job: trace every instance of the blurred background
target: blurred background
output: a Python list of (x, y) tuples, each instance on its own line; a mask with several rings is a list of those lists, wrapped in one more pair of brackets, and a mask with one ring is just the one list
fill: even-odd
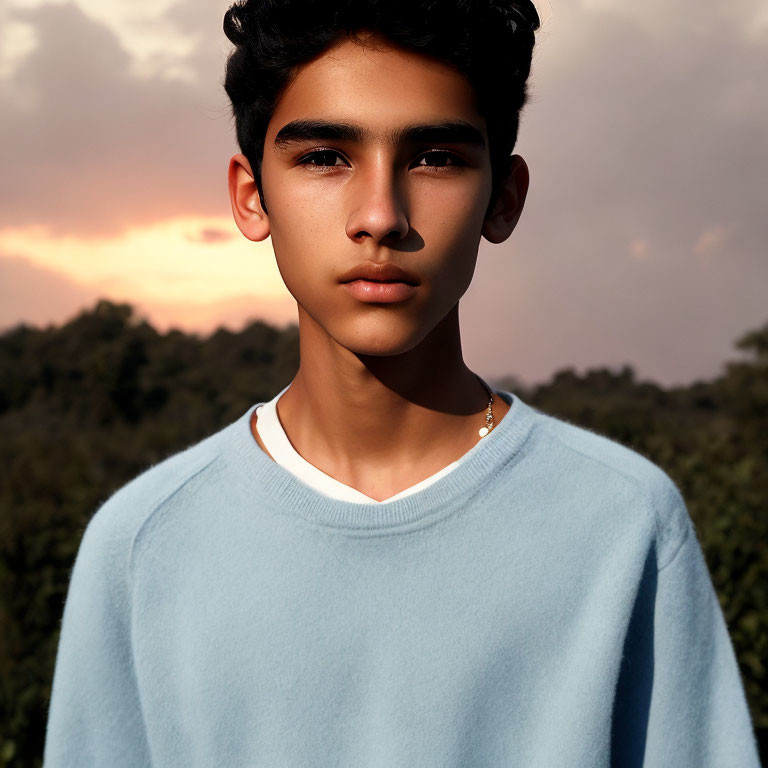
[[(236, 150), (228, 105), (221, 83), (229, 45), (220, 28), (227, 2), (207, 0), (78, 0), (68, 3), (4, 0), (0, 6), (0, 658), (0, 766), (39, 766), (58, 629), (71, 566), (86, 522), (106, 496), (144, 468), (230, 422), (256, 401), (269, 399), (290, 381), (298, 364), (295, 306), (276, 270), (269, 242), (255, 245), (241, 237), (231, 218), (226, 189), (227, 158)], [(689, 505), (734, 642), (764, 757), (768, 732), (768, 252), (768, 6), (760, 0), (692, 1), (552, 0), (543, 15), (518, 147), (531, 169), (532, 186), (520, 225), (507, 244), (482, 246), (475, 279), (461, 306), (466, 363), (481, 375), (543, 410), (612, 437), (649, 457), (674, 477)]]

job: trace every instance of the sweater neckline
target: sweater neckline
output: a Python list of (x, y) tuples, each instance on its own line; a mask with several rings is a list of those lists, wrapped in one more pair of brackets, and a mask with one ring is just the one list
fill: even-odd
[(492, 481), (504, 465), (518, 461), (523, 454), (521, 450), (531, 431), (535, 410), (511, 392), (498, 389), (498, 393), (511, 407), (491, 433), (494, 439), (482, 439), (462, 457), (460, 465), (427, 487), (410, 495), (375, 504), (335, 499), (324, 494), (301, 481), (294, 474), (275, 462), (262, 451), (252, 434), (250, 424), (252, 412), (263, 403), (256, 403), (228, 428), (229, 439), (225, 441), (224, 454), (225, 460), (234, 473), (234, 480), (253, 500), (255, 509), (267, 502), (276, 511), (323, 526), (366, 532), (391, 531), (396, 528), (419, 527), (463, 508), (470, 499)]
[[(297, 452), (287, 437), (277, 412), (277, 403), (290, 386), (290, 384), (268, 402), (257, 405), (258, 421), (256, 425), (261, 440), (268, 452), (276, 462), (296, 475), (299, 479), (323, 493), (336, 499), (378, 505), (415, 493), (437, 481), (444, 475), (455, 469), (465, 458), (467, 454), (411, 486), (402, 490), (385, 500), (374, 499), (332, 477), (310, 463)], [(495, 439), (494, 430), (485, 439)]]

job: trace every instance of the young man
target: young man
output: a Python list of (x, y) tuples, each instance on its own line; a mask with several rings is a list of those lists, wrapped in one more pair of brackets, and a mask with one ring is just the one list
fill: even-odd
[(457, 307), (472, 278), (480, 237), (499, 243), (511, 235), (524, 204), (529, 174), (522, 158), (511, 155), (538, 19), (530, 2), (301, 2), (250, 0), (229, 10), (224, 27), (237, 48), (229, 62), (226, 85), (234, 107), (241, 150), (230, 162), (229, 184), (235, 221), (252, 241), (271, 236), (280, 272), (299, 307), (301, 366), (292, 384), (270, 403), (259, 404), (216, 435), (151, 469), (117, 493), (93, 518), (81, 545), (66, 604), (48, 727), (46, 766), (436, 766), (676, 766), (758, 766), (754, 741), (734, 654), (690, 518), (674, 483), (649, 461), (611, 441), (539, 413), (510, 392), (492, 392), (462, 361)]

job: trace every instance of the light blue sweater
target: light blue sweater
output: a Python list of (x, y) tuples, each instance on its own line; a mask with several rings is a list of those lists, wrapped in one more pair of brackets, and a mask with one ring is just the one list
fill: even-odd
[(509, 394), (501, 394), (513, 407), (489, 437), (479, 442), (460, 466), (425, 490), (388, 504), (370, 505), (333, 500), (303, 484), (260, 451), (249, 430), (249, 412), (218, 434), (154, 467), (116, 493), (91, 520), (78, 553), (65, 609), (48, 723), (45, 768), (137, 768), (344, 767), (361, 768), (557, 767), (751, 768), (759, 766), (751, 724), (729, 635), (690, 519), (674, 483), (655, 465), (617, 443), (543, 414)]

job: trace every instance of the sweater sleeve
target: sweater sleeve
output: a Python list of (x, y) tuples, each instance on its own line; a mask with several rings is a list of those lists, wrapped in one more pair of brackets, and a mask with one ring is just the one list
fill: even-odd
[(151, 764), (133, 665), (130, 625), (130, 594), (128, 579), (129, 532), (121, 529), (113, 506), (108, 503), (91, 521), (82, 540), (73, 571), (64, 611), (48, 718), (44, 762), (45, 768), (95, 768), (99, 766), (140, 768)]
[(653, 682), (651, 691), (644, 766), (651, 768), (671, 766), (705, 768), (759, 768), (755, 739), (737, 662), (724, 619), (695, 531), (681, 501), (677, 511), (683, 535), (671, 554), (658, 571), (653, 630)]

